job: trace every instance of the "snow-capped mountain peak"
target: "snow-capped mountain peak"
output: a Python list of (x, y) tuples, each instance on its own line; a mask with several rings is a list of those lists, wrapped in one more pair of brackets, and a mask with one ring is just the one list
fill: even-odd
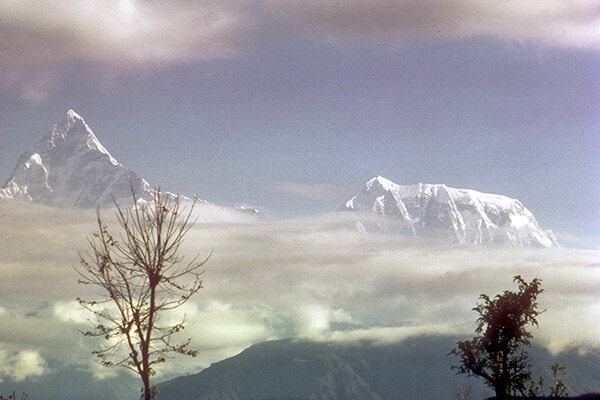
[(100, 142), (81, 116), (69, 109), (61, 122), (55, 124), (45, 136), (21, 155), (11, 175), (0, 191), (0, 196), (36, 202), (58, 207), (90, 208), (95, 206), (108, 207), (113, 206), (113, 200), (130, 199), (132, 186), (138, 196), (147, 200), (151, 199), (152, 190), (148, 183), (131, 170), (118, 163)]
[(368, 181), (365, 186), (365, 190), (373, 190), (377, 188), (380, 188), (385, 191), (388, 190), (397, 190), (398, 186), (398, 185), (387, 179), (381, 176), (377, 176)]
[(41, 146), (44, 146), (47, 150), (70, 143), (76, 143), (85, 142), (85, 145), (88, 149), (97, 151), (108, 156), (110, 162), (114, 165), (119, 164), (110, 154), (97, 138), (82, 117), (70, 108), (67, 112), (64, 118), (60, 123), (56, 124), (44, 139), (37, 144)]
[(427, 184), (399, 185), (378, 175), (366, 183), (363, 189), (338, 209), (342, 211), (353, 211), (379, 215), (384, 218), (380, 223), (369, 227), (360, 221), (356, 223), (361, 229), (374, 230), (389, 230), (391, 225), (404, 234), (448, 240), (452, 242), (476, 244), (500, 244), (512, 246), (526, 246), (551, 247), (556, 245), (556, 240), (551, 232), (542, 231), (532, 213), (517, 200), (505, 196), (478, 192), (474, 190), (450, 188), (442, 184)]

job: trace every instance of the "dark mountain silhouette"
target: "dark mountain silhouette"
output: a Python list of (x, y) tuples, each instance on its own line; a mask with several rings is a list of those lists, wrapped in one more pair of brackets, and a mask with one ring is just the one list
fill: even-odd
[[(480, 379), (458, 376), (449, 367), (458, 361), (447, 353), (455, 346), (456, 338), (445, 336), (431, 336), (408, 339), (394, 344), (379, 344), (368, 342), (351, 344), (327, 343), (288, 339), (261, 343), (251, 347), (234, 357), (217, 363), (197, 374), (180, 377), (158, 385), (161, 400), (256, 400), (271, 399), (275, 400), (308, 399), (339, 400), (448, 399), (454, 398), (454, 394), (468, 385), (472, 386), (473, 399), (493, 395), (493, 391), (485, 391)], [(570, 394), (577, 395), (592, 392), (600, 392), (600, 354), (581, 355), (574, 351), (553, 356), (539, 347), (533, 347), (529, 353), (534, 363), (534, 377), (543, 374), (547, 383), (553, 383), (550, 366), (557, 361), (568, 368), (563, 381), (570, 387)]]

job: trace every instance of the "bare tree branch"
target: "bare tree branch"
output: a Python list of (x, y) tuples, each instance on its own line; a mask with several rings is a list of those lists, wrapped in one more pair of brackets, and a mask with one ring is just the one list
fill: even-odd
[(116, 202), (116, 216), (119, 232), (115, 237), (104, 222), (98, 208), (97, 213), (98, 231), (88, 239), (89, 249), (86, 253), (80, 252), (80, 263), (76, 270), (80, 277), (79, 283), (101, 288), (100, 298), (95, 300), (77, 299), (81, 306), (93, 314), (94, 320), (89, 320), (92, 327), (90, 331), (81, 332), (86, 336), (103, 337), (107, 342), (106, 346), (93, 352), (102, 365), (109, 367), (125, 367), (137, 373), (142, 380), (145, 400), (153, 398), (149, 378), (155, 373), (154, 366), (164, 362), (174, 354), (197, 356), (197, 351), (188, 349), (191, 338), (181, 344), (173, 344), (172, 337), (185, 328), (186, 316), (178, 323), (165, 326), (160, 324), (160, 316), (165, 312), (180, 307), (202, 288), (202, 268), (211, 256), (212, 252), (203, 260), (196, 256), (187, 263), (180, 251), (184, 238), (195, 222), (192, 216), (196, 198), (188, 210), (181, 206), (179, 198), (156, 190), (151, 203), (145, 203), (138, 198), (132, 188), (133, 208), (122, 208)]

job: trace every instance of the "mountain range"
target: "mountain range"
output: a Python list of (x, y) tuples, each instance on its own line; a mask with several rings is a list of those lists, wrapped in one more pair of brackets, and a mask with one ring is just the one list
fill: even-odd
[[(541, 231), (532, 213), (517, 200), (499, 195), (487, 194), (465, 189), (455, 189), (442, 185), (420, 184), (404, 186), (396, 184), (385, 178), (378, 176), (368, 181), (363, 189), (337, 210), (342, 211), (352, 211), (356, 213), (355, 227), (363, 231), (396, 231), (404, 235), (440, 239), (447, 242), (466, 244), (497, 244), (505, 246), (550, 247), (558, 244), (551, 231)], [(154, 189), (140, 175), (116, 161), (101, 143), (83, 119), (74, 110), (69, 110), (62, 121), (58, 123), (37, 143), (32, 146), (20, 156), (12, 173), (0, 191), (0, 198), (18, 199), (63, 208), (80, 208), (109, 207), (131, 201), (132, 188), (140, 199), (151, 200)], [(266, 219), (253, 207), (239, 207), (227, 211), (250, 218)], [(375, 222), (370, 218), (364, 218), (369, 214), (382, 217)], [(201, 200), (206, 207), (219, 207)]]

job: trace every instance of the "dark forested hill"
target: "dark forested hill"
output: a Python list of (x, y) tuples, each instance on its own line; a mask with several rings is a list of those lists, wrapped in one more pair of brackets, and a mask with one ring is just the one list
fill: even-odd
[[(234, 357), (217, 363), (197, 374), (178, 378), (159, 384), (160, 400), (206, 400), (321, 399), (325, 400), (454, 399), (457, 392), (464, 391), (468, 385), (472, 386), (472, 398), (482, 398), (484, 388), (478, 379), (455, 375), (450, 367), (457, 359), (446, 354), (455, 346), (456, 338), (440, 336), (432, 336), (409, 339), (391, 344), (377, 344), (365, 342), (352, 344), (334, 344), (291, 339), (261, 343), (251, 347)], [(568, 368), (564, 379), (573, 395), (600, 390), (600, 356), (596, 354), (583, 356), (574, 351), (553, 356), (543, 349), (534, 347), (529, 353), (533, 361), (535, 375), (544, 374), (546, 382), (552, 382), (550, 366), (557, 361)], [(494, 394), (488, 390), (489, 397)]]

